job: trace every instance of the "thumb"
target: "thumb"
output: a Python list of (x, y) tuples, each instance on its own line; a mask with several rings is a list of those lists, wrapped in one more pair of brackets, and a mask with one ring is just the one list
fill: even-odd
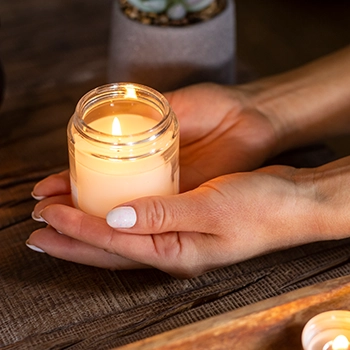
[(126, 203), (111, 210), (107, 215), (106, 220), (108, 225), (119, 230), (127, 229), (127, 232), (141, 234), (154, 234), (175, 231), (185, 231), (208, 232), (213, 225), (213, 221), (211, 208), (213, 205), (211, 197), (205, 194), (206, 189), (197, 188), (195, 190), (176, 195), (144, 197)]
[(106, 218), (108, 225), (118, 230), (116, 246), (122, 253), (127, 258), (165, 271), (174, 276), (185, 278), (196, 276), (212, 269), (232, 262), (231, 245), (227, 246), (227, 240), (222, 234), (227, 226), (222, 218), (229, 206), (223, 204), (223, 194), (212, 186), (202, 185), (194, 190), (171, 196), (156, 196), (140, 198), (126, 203), (111, 210)]

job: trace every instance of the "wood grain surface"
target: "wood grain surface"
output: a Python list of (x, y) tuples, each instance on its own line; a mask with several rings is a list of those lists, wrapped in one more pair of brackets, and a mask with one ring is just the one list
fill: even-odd
[(309, 319), (320, 313), (331, 310), (350, 310), (350, 276), (346, 276), (292, 292), (273, 298), (218, 316), (156, 336), (119, 348), (118, 350), (196, 350), (206, 349), (211, 350), (228, 350), (232, 349), (261, 350), (302, 350), (301, 339), (302, 330)]

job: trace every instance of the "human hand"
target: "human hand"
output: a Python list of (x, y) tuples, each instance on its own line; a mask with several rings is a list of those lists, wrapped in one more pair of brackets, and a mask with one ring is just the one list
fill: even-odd
[[(136, 220), (131, 228), (116, 227), (112, 228), (103, 219), (90, 216), (72, 207), (68, 172), (49, 177), (35, 187), (34, 195), (45, 198), (35, 208), (33, 217), (46, 220), (50, 226), (32, 233), (28, 244), (62, 259), (113, 269), (155, 267), (176, 276), (186, 277), (200, 274), (220, 266), (224, 266), (270, 251), (329, 237), (322, 228), (327, 220), (332, 223), (347, 202), (348, 192), (326, 187), (335, 183), (334, 178), (338, 173), (330, 165), (330, 177), (323, 194), (316, 189), (315, 170), (298, 170), (288, 167), (270, 167), (247, 173), (241, 173), (259, 165), (272, 153), (275, 145), (274, 122), (247, 101), (247, 94), (237, 88), (226, 88), (211, 84), (203, 84), (180, 90), (166, 95), (179, 117), (182, 143), (180, 155), (181, 173), (181, 188), (188, 191), (176, 196), (142, 198), (123, 205), (109, 216), (110, 224), (115, 227), (117, 222), (113, 216), (128, 213)], [(333, 208), (330, 198), (335, 193), (340, 194), (341, 199)], [(344, 219), (341, 229), (337, 228), (343, 238), (349, 230)], [(327, 216), (319, 207), (323, 205), (328, 208)], [(121, 218), (126, 226), (128, 217)], [(242, 172), (223, 176), (236, 171)], [(329, 177), (322, 175), (320, 179)], [(334, 227), (329, 232), (334, 233)]]
[[(272, 128), (267, 118), (254, 111), (242, 112), (246, 106), (242, 93), (236, 89), (212, 84), (200, 84), (166, 94), (169, 100), (177, 114), (181, 124), (181, 150), (180, 154), (181, 174), (181, 191), (193, 188), (213, 177), (234, 171), (251, 169), (258, 165), (266, 158), (269, 152), (269, 146), (272, 142)], [(34, 193), (41, 198), (46, 197), (37, 207), (34, 213), (38, 213), (40, 209), (50, 204), (57, 203), (73, 206), (70, 197), (69, 175), (67, 171), (61, 174), (52, 176), (37, 185)], [(118, 268), (140, 266), (139, 264), (133, 265), (130, 261), (117, 257), (118, 263), (123, 264)], [(92, 250), (96, 253), (94, 249), (87, 245), (85, 245), (86, 252)], [(64, 258), (69, 259), (67, 252), (63, 252)], [(102, 264), (102, 255), (99, 263)]]
[[(275, 140), (274, 127), (268, 117), (259, 112), (259, 110), (249, 103), (249, 93), (237, 87), (228, 87), (207, 83), (194, 85), (165, 94), (180, 121), (180, 165), (181, 171), (180, 186), (181, 192), (191, 189), (215, 177), (239, 171), (246, 171), (254, 169), (262, 164), (274, 151)], [(53, 196), (55, 189), (48, 188), (49, 192), (42, 195)]]
[(235, 172), (255, 169), (274, 153), (275, 139), (274, 127), (268, 117), (259, 112), (250, 102), (248, 92), (238, 87), (227, 87), (219, 85), (206, 83), (191, 86), (166, 94), (167, 99), (178, 117), (180, 125), (180, 166), (181, 172), (180, 187), (181, 191), (192, 189), (205, 182), (218, 176)]
[[(43, 219), (50, 225), (46, 228), (38, 230), (30, 236), (28, 244), (39, 248), (52, 256), (79, 263), (111, 269), (125, 269), (151, 267), (157, 268), (177, 277), (192, 277), (216, 268), (229, 265), (249, 258), (276, 250), (323, 239), (340, 238), (327, 236), (324, 232), (333, 233), (338, 230), (344, 237), (349, 228), (333, 227), (328, 231), (334, 212), (341, 218), (340, 211), (344, 198), (348, 195), (341, 190), (337, 192), (342, 198), (334, 199), (331, 184), (335, 182), (339, 186), (341, 182), (334, 179), (337, 172), (334, 166), (324, 167), (319, 170), (309, 169), (297, 169), (284, 166), (271, 166), (247, 173), (237, 173), (220, 177), (205, 183), (194, 190), (173, 196), (140, 198), (113, 209), (106, 220), (88, 215), (73, 207), (69, 195), (69, 180), (67, 172), (47, 178), (35, 187), (35, 193), (39, 194), (50, 188), (62, 193), (44, 199), (37, 204), (34, 211), (34, 217)], [(324, 185), (328, 170), (332, 181)], [(344, 166), (339, 172), (340, 179), (344, 170)]]

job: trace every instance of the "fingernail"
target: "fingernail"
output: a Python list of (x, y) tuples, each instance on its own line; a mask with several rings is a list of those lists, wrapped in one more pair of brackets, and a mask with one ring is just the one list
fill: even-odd
[(35, 199), (39, 201), (45, 198), (47, 197), (45, 196), (39, 196), (34, 194), (34, 192), (31, 192), (31, 196)]
[(37, 252), (44, 253), (45, 253), (45, 251), (38, 247), (34, 245), (30, 244), (29, 243), (27, 239), (26, 244), (26, 246), (32, 250)]
[(133, 207), (124, 206), (126, 207), (119, 207), (112, 210), (107, 214), (106, 220), (108, 225), (114, 228), (130, 228), (134, 226), (136, 222), (137, 219), (136, 212)]
[(38, 222), (44, 222), (48, 224), (48, 222), (41, 216), (40, 215), (38, 216), (35, 215), (34, 210), (31, 214), (32, 219)]

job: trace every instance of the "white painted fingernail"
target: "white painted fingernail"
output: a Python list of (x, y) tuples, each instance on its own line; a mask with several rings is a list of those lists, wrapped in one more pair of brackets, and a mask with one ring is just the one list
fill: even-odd
[(35, 199), (39, 201), (45, 198), (47, 197), (45, 196), (40, 196), (36, 195), (32, 192), (31, 191), (31, 196)]
[(28, 242), (27, 240), (26, 245), (27, 247), (34, 251), (42, 253), (45, 253), (45, 251), (38, 247), (34, 245), (28, 243)]
[(36, 216), (34, 212), (34, 210), (31, 215), (33, 220), (34, 220), (38, 222), (44, 222), (48, 224), (48, 222), (41, 216)]
[(124, 207), (119, 207), (112, 210), (107, 214), (106, 220), (108, 225), (114, 228), (130, 228), (134, 226), (136, 222), (137, 218), (136, 211), (131, 207), (126, 206)]

